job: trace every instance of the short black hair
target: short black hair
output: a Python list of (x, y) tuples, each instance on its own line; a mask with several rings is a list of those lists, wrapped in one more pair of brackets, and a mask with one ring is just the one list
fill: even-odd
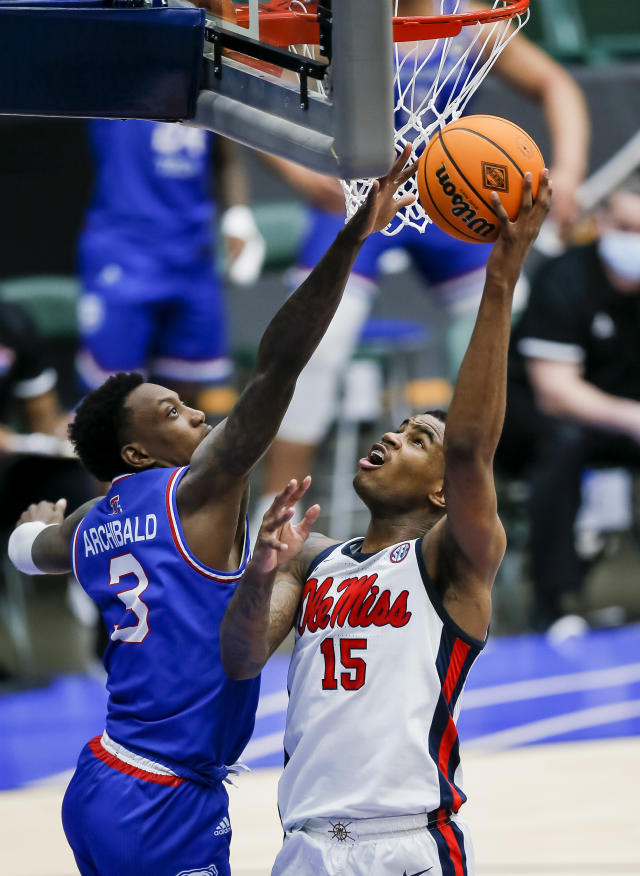
[(76, 409), (74, 421), (69, 425), (69, 437), (81, 461), (91, 474), (101, 481), (110, 481), (119, 474), (135, 470), (128, 466), (121, 455), (121, 448), (126, 443), (128, 428), (130, 424), (130, 412), (127, 408), (125, 402), (130, 392), (144, 382), (143, 376), (135, 372), (120, 372), (108, 378), (99, 388), (88, 393)]
[(442, 409), (432, 409), (424, 412), (423, 411), (423, 415), (431, 416), (439, 420), (444, 423), (446, 423), (447, 412)]

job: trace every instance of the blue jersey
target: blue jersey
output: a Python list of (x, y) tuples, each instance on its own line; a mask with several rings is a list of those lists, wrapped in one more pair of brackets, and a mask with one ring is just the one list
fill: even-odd
[(213, 135), (206, 131), (171, 123), (130, 120), (125, 121), (99, 119), (90, 121), (89, 132), (95, 167), (94, 193), (87, 217), (87, 230), (111, 230), (133, 238), (141, 245), (147, 244), (157, 250), (159, 240), (188, 242), (196, 234), (199, 243), (210, 243), (211, 227), (215, 206), (210, 184)]
[(227, 679), (220, 661), (219, 630), (221, 620), (248, 559), (248, 538), (245, 545), (240, 569), (225, 574), (206, 567), (191, 553), (181, 528), (176, 503), (176, 489), (187, 468), (171, 469), (161, 468), (116, 478), (107, 496), (96, 503), (76, 529), (72, 549), (73, 569), (80, 583), (99, 607), (111, 637), (105, 655), (108, 694), (107, 732), (114, 741), (173, 770), (178, 776), (215, 785), (226, 773), (224, 766), (236, 761), (252, 734), (259, 692), (259, 679), (235, 682)]

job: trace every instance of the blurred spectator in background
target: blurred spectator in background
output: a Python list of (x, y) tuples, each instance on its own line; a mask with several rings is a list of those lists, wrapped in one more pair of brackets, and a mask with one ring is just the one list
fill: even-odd
[(57, 373), (41, 359), (42, 344), (35, 325), (22, 305), (0, 299), (0, 490), (2, 501), (0, 512), (0, 530), (6, 532), (14, 526), (20, 511), (43, 492), (51, 502), (66, 496), (69, 508), (74, 509), (94, 493), (94, 486), (75, 458), (66, 436), (68, 417), (62, 410), (56, 389)]
[[(393, 237), (374, 235), (365, 245), (354, 266), (345, 295), (327, 334), (299, 379), (294, 397), (267, 457), (261, 496), (253, 515), (257, 524), (283, 483), (293, 476), (301, 480), (312, 468), (316, 449), (328, 430), (335, 415), (341, 375), (356, 346), (375, 294), (381, 254), (392, 249), (404, 248), (421, 275), (430, 296), (443, 307), (450, 317), (447, 342), (449, 380), (453, 382), (472, 330), (484, 282), (485, 265), (492, 245), (465, 243), (430, 225), (423, 235), (409, 226)], [(492, 70), (515, 89), (542, 105), (551, 138), (552, 152), (550, 166), (554, 189), (552, 215), (562, 232), (566, 232), (577, 213), (576, 190), (587, 168), (590, 127), (584, 95), (572, 77), (556, 62), (518, 33), (500, 54)], [(310, 211), (309, 224), (292, 278), (294, 285), (302, 281), (342, 223), (342, 217), (325, 212), (331, 205), (327, 184), (317, 183), (317, 195), (313, 191), (315, 173), (304, 171), (308, 198), (319, 206)], [(438, 10), (426, 0), (406, 0), (398, 12), (404, 15), (426, 15)], [(437, 52), (421, 73), (429, 87), (441, 59)], [(458, 55), (446, 58), (444, 64), (457, 63)], [(514, 308), (523, 307), (517, 291)], [(442, 81), (458, 82), (456, 75), (447, 80), (442, 72)], [(465, 27), (459, 39), (470, 38)], [(465, 63), (474, 64), (472, 52)], [(404, 114), (398, 126), (407, 122)], [(480, 8), (471, 2), (468, 8)]]
[(233, 143), (203, 130), (170, 123), (138, 121), (94, 120), (90, 122), (90, 136), (95, 165), (94, 193), (78, 247), (82, 290), (79, 306), (79, 321), (82, 345), (77, 358), (77, 370), (86, 388), (95, 388), (116, 371), (139, 371), (174, 388), (188, 404), (213, 414), (226, 412), (225, 394), (217, 401), (215, 390), (204, 396), (202, 391), (225, 383), (232, 369), (228, 356), (227, 319), (216, 259), (214, 229), (219, 204), (224, 211), (221, 222), (232, 280), (248, 283), (258, 277), (265, 248), (246, 203), (248, 190), (245, 173)]
[(586, 466), (605, 464), (640, 467), (640, 184), (637, 177), (612, 195), (598, 218), (600, 238), (591, 244), (569, 248), (564, 255), (546, 262), (534, 280), (528, 305), (512, 335), (506, 420), (496, 462), (510, 475), (526, 476), (530, 482), (531, 558), (534, 594), (533, 623), (537, 629), (546, 629), (564, 614), (563, 596), (581, 591), (583, 568), (575, 546), (574, 524), (581, 500), (581, 475)]

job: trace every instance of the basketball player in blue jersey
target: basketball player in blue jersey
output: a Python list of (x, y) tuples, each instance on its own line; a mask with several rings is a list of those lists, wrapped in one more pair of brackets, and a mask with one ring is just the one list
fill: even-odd
[(27, 573), (63, 573), (70, 569), (99, 607), (111, 636), (105, 658), (109, 696), (106, 730), (83, 749), (63, 804), (63, 825), (82, 876), (184, 876), (188, 873), (228, 874), (230, 831), (224, 778), (251, 736), (260, 682), (234, 682), (226, 678), (219, 659), (219, 624), (249, 555), (246, 517), (249, 475), (275, 435), (298, 376), (334, 314), (356, 255), (367, 235), (384, 227), (411, 196), (392, 197), (415, 168), (402, 169), (408, 158), (407, 150), (375, 188), (366, 204), (344, 228), (309, 277), (273, 318), (260, 343), (256, 370), (227, 419), (213, 429), (205, 423), (203, 412), (188, 407), (174, 391), (143, 381), (142, 375), (119, 373), (87, 395), (79, 407), (70, 433), (80, 459), (96, 478), (113, 482), (107, 495), (63, 519), (64, 501), (31, 506), (10, 538), (10, 555), (16, 567)]
[(413, 416), (382, 437), (360, 461), (353, 485), (372, 515), (366, 535), (341, 544), (310, 531), (320, 509), (313, 505), (298, 525), (291, 524), (292, 509), (310, 483), (292, 480), (266, 513), (253, 556), (229, 604), (220, 631), (222, 661), (229, 678), (252, 679), (294, 626), (295, 640), (288, 677), (289, 702), (284, 742), (285, 768), (279, 783), (278, 806), (286, 835), (273, 869), (273, 876), (396, 876), (429, 872), (430, 876), (465, 876), (474, 872), (472, 846), (466, 826), (457, 814), (464, 800), (456, 723), (461, 693), (470, 667), (486, 642), (491, 613), (491, 588), (505, 549), (505, 533), (498, 517), (492, 467), (505, 412), (507, 356), (513, 291), (525, 257), (550, 206), (550, 182), (545, 170), (536, 201), (532, 203), (531, 174), (526, 174), (519, 217), (512, 224), (494, 191), (492, 205), (500, 219), (500, 234), (487, 261), (487, 276), (473, 334), (461, 366), (445, 426), (441, 411)]
[[(450, 236), (431, 223), (423, 235), (410, 226), (393, 236), (378, 235), (368, 241), (357, 259), (335, 320), (298, 382), (294, 397), (267, 458), (260, 501), (254, 516), (259, 521), (282, 483), (293, 475), (299, 479), (312, 469), (315, 452), (333, 421), (341, 377), (357, 343), (377, 289), (380, 256), (389, 249), (403, 248), (420, 274), (429, 295), (447, 314), (447, 377), (453, 382), (471, 333), (484, 282), (485, 267), (491, 244), (470, 244)], [(535, 100), (543, 108), (550, 135), (553, 161), (551, 169), (555, 187), (552, 217), (566, 230), (576, 212), (576, 190), (586, 170), (588, 157), (589, 123), (584, 96), (575, 82), (561, 66), (518, 33), (500, 53), (492, 71), (526, 98)], [(289, 168), (294, 183), (316, 206), (309, 211), (308, 224), (298, 257), (298, 264), (291, 274), (295, 283), (301, 282), (342, 223), (344, 217), (327, 212), (335, 202), (326, 180), (318, 174), (301, 173)], [(466, 50), (473, 27), (461, 29), (439, 71), (441, 56), (436, 50), (416, 79), (414, 90), (429, 89), (437, 72), (442, 85), (438, 99), (444, 107), (455, 83), (463, 83), (475, 57), (470, 53), (462, 76), (454, 75), (447, 86), (447, 69), (460, 59), (455, 49)], [(402, 0), (397, 11), (401, 15), (430, 15), (440, 11), (440, 3), (423, 0)], [(445, 0), (444, 12), (464, 12), (482, 5)], [(397, 131), (407, 124), (406, 112), (399, 109), (394, 123)], [(400, 78), (413, 75), (414, 64), (401, 67)], [(271, 159), (284, 176), (288, 173), (282, 161)], [(473, 97), (464, 111), (473, 113)], [(403, 90), (409, 88), (409, 81), (402, 81)], [(402, 55), (402, 43), (396, 49)]]
[(90, 139), (95, 165), (94, 193), (79, 242), (79, 261), (82, 289), (78, 310), (82, 344), (77, 357), (77, 372), (86, 388), (97, 388), (112, 372), (138, 370), (168, 383), (186, 400), (195, 405), (200, 390), (226, 380), (232, 368), (227, 353), (227, 321), (214, 250), (214, 224), (218, 211), (217, 197), (228, 210), (223, 214), (222, 229), (231, 257), (256, 246), (259, 236), (249, 208), (243, 205), (248, 193), (243, 171), (232, 143), (203, 130), (168, 123), (133, 120), (123, 121), (99, 119), (89, 122)]

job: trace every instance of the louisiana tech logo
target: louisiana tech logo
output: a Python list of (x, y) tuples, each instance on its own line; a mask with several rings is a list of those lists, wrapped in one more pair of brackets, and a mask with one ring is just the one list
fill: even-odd
[(217, 876), (218, 870), (216, 866), (213, 864), (207, 867), (194, 869), (186, 871), (181, 871), (175, 876)]
[(112, 497), (109, 501), (111, 508), (111, 514), (115, 514), (122, 513), (122, 508), (119, 499), (119, 494)]
[(391, 552), (390, 557), (391, 562), (396, 563), (400, 563), (405, 559), (409, 552), (410, 548), (410, 542), (405, 542), (397, 547)]

